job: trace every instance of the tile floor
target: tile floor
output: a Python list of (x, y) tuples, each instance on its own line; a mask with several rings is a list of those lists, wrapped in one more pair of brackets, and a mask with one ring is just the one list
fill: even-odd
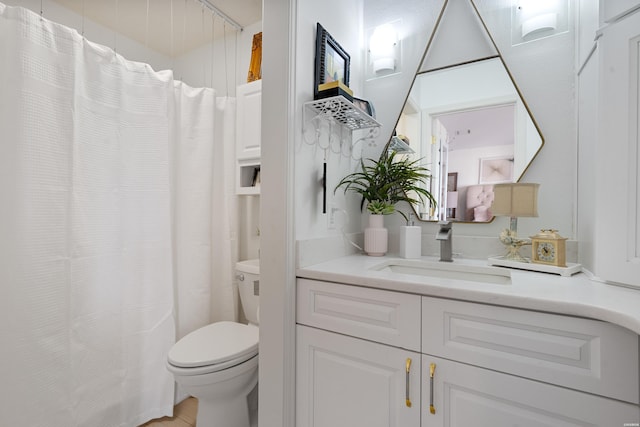
[(174, 417), (165, 417), (152, 420), (139, 427), (196, 427), (197, 399), (190, 397), (176, 405), (174, 409)]
[[(174, 408), (174, 413), (173, 417), (165, 417), (152, 420), (138, 427), (196, 427), (196, 423), (198, 403), (197, 399), (193, 397), (189, 397), (178, 404)], [(248, 399), (250, 422), (250, 427), (258, 427), (258, 388), (257, 386), (248, 394)]]

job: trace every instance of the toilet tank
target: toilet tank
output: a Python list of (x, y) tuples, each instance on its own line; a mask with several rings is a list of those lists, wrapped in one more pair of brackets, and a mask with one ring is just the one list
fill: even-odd
[(259, 259), (241, 261), (236, 264), (236, 275), (242, 307), (246, 317), (250, 324), (258, 325), (259, 321), (258, 315), (259, 305)]

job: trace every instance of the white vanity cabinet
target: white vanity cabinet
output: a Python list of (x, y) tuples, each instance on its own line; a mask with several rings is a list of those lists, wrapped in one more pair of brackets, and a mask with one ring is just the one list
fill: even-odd
[[(638, 406), (539, 382), (524, 378), (435, 357), (423, 355), (423, 382), (422, 427), (436, 426), (440, 427), (487, 426), (496, 427), (507, 426), (546, 427), (622, 426), (637, 423), (640, 415)], [(430, 378), (428, 374), (432, 363), (434, 367), (433, 386), (433, 394), (431, 394)]]
[(297, 282), (296, 427), (378, 426), (429, 427), (456, 426), (615, 426), (640, 422), (638, 335), (618, 326), (595, 320), (361, 287), (299, 278)]
[(413, 295), (360, 288), (298, 278), (297, 308), (296, 405), (296, 427), (420, 427), (420, 297)]
[(297, 325), (297, 379), (296, 426), (331, 427), (418, 427), (420, 423), (420, 354), (402, 349), (305, 326)]
[(600, 321), (437, 298), (422, 297), (422, 348), (423, 358), (422, 375), (429, 384), (423, 393), (423, 414), (422, 423), (423, 427), (476, 425), (499, 426), (582, 426), (586, 425), (609, 426), (638, 422), (640, 417), (639, 396), (638, 336), (628, 330)]

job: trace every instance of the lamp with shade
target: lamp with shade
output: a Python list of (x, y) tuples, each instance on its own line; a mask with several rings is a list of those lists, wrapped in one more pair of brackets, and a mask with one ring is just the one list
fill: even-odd
[(519, 250), (521, 246), (531, 244), (530, 239), (521, 239), (517, 237), (517, 219), (520, 217), (537, 217), (537, 197), (539, 184), (535, 183), (506, 183), (494, 185), (494, 199), (492, 207), (493, 214), (497, 216), (506, 216), (510, 217), (510, 227), (500, 234), (500, 241), (507, 246), (508, 251), (502, 258), (506, 260), (528, 263), (529, 260), (520, 255)]

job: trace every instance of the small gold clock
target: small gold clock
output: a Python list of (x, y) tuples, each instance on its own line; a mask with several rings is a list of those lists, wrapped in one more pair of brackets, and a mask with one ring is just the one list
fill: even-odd
[(531, 260), (535, 263), (550, 265), (561, 267), (566, 267), (566, 242), (567, 238), (560, 236), (556, 230), (550, 229), (542, 229), (538, 234), (531, 236), (532, 250), (532, 255)]

